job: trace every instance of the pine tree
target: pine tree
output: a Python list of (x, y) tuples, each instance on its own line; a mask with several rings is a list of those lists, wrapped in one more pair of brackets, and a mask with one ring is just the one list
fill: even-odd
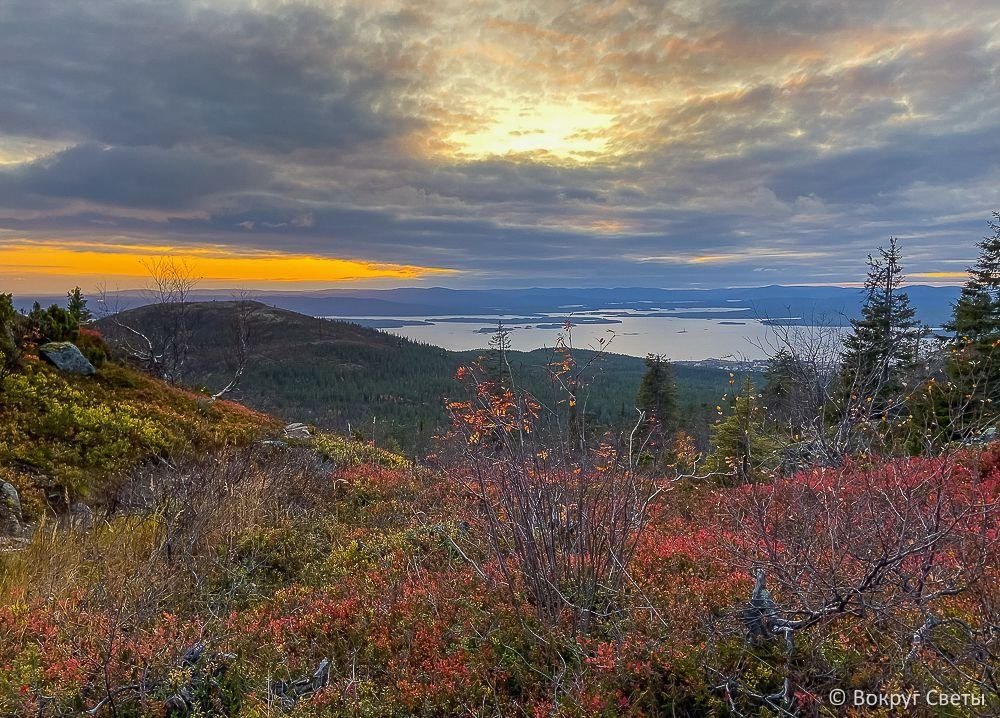
[(647, 412), (663, 432), (671, 432), (676, 429), (678, 418), (678, 400), (672, 365), (662, 356), (649, 354), (645, 361), (647, 368), (640, 385), (636, 400), (639, 408)]
[(865, 283), (866, 297), (860, 318), (851, 320), (852, 332), (845, 340), (845, 350), (842, 362), (841, 377), (845, 395), (845, 408), (863, 406), (870, 416), (884, 416), (901, 405), (905, 381), (917, 362), (921, 341), (928, 332), (917, 320), (907, 294), (901, 289), (903, 280), (900, 249), (896, 238), (891, 238), (887, 248), (879, 248), (877, 257), (868, 256), (869, 272)]
[(75, 319), (78, 324), (83, 324), (93, 320), (93, 315), (87, 306), (87, 301), (80, 287), (76, 286), (71, 292), (67, 293), (67, 310), (71, 316)]
[(968, 270), (970, 276), (954, 309), (953, 321), (945, 328), (954, 334), (949, 361), (949, 374), (957, 389), (955, 402), (964, 408), (965, 419), (975, 420), (995, 418), (1000, 408), (1000, 333), (1000, 212), (994, 212), (993, 219), (987, 223), (992, 233), (979, 243), (980, 254), (975, 265)]

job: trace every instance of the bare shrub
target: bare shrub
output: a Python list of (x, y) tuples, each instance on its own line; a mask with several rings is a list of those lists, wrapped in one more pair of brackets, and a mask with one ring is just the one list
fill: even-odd
[(126, 308), (121, 306), (120, 296), (104, 287), (98, 289), (99, 314), (113, 324), (117, 330), (116, 343), (126, 356), (152, 375), (176, 383), (182, 379), (187, 369), (191, 335), (189, 301), (198, 281), (193, 269), (187, 262), (170, 257), (155, 257), (143, 263), (150, 277), (146, 292), (149, 302), (158, 308), (154, 319), (149, 325), (139, 328), (124, 320), (121, 315)]
[(568, 626), (572, 632), (587, 632), (618, 614), (628, 578), (628, 567), (648, 517), (650, 504), (660, 491), (651, 469), (638, 466), (635, 430), (631, 435), (590, 439), (575, 411), (582, 381), (567, 353), (554, 372), (553, 383), (561, 389), (562, 411), (546, 408), (530, 394), (515, 390), (511, 376), (492, 381), (483, 367), (460, 370), (460, 376), (471, 388), (470, 401), (449, 403), (459, 441), (459, 455), (451, 463), (450, 475), (468, 488), (478, 507), (478, 526), (485, 537), (491, 563), (476, 568), (483, 577), (499, 583), (517, 607), (527, 607), (544, 626)]
[(231, 449), (178, 465), (165, 463), (133, 476), (120, 490), (115, 500), (120, 510), (153, 513), (163, 524), (162, 559), (168, 566), (180, 566), (200, 595), (212, 595), (205, 585), (209, 578), (224, 575), (234, 579), (221, 582), (228, 586), (228, 595), (216, 596), (219, 603), (215, 610), (224, 611), (242, 589), (254, 590), (252, 585), (239, 586), (240, 577), (252, 577), (265, 561), (260, 548), (246, 542), (246, 538), (290, 521), (312, 520), (333, 499), (335, 486), (329, 480), (329, 469), (307, 448), (286, 447), (279, 444), (242, 449)]

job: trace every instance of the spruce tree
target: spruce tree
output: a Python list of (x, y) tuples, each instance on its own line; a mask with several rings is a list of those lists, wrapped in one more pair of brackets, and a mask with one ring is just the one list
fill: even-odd
[(768, 432), (766, 412), (752, 381), (748, 376), (733, 402), (731, 412), (727, 417), (716, 424), (711, 434), (715, 448), (712, 463), (716, 472), (732, 475), (743, 482), (765, 478), (778, 464), (777, 447)]
[(80, 287), (76, 286), (71, 292), (67, 293), (67, 310), (71, 316), (75, 319), (78, 324), (84, 324), (92, 320), (93, 316), (92, 312), (87, 308), (87, 301)]
[(950, 377), (957, 390), (954, 402), (960, 406), (966, 420), (994, 419), (1000, 411), (1000, 307), (1000, 212), (995, 212), (988, 226), (992, 233), (979, 243), (980, 254), (975, 265), (969, 269), (969, 277), (954, 308), (953, 321), (945, 328), (954, 334), (948, 366)]
[(852, 332), (846, 339), (840, 375), (845, 395), (845, 409), (853, 410), (860, 406), (868, 416), (883, 416), (901, 406), (905, 381), (917, 363), (921, 341), (928, 331), (917, 321), (915, 311), (902, 287), (903, 278), (899, 245), (896, 238), (891, 238), (888, 247), (879, 248), (877, 256), (868, 258), (869, 270), (865, 284), (866, 296), (860, 318), (851, 320)]
[(26, 318), (30, 333), (38, 343), (52, 342), (76, 341), (79, 331), (79, 324), (68, 310), (54, 304), (45, 309), (36, 300)]
[(502, 321), (497, 323), (497, 328), (489, 340), (490, 352), (486, 366), (488, 379), (496, 382), (500, 386), (510, 388), (514, 378), (511, 373), (508, 363), (511, 349), (511, 330), (503, 325)]
[(788, 424), (792, 422), (796, 407), (798, 389), (796, 379), (798, 372), (798, 359), (791, 351), (784, 349), (769, 359), (765, 375), (766, 383), (761, 393), (762, 399), (770, 417), (782, 424)]
[(678, 412), (678, 400), (672, 365), (663, 356), (650, 354), (645, 359), (647, 369), (641, 382), (636, 401), (639, 408), (647, 412), (654, 420), (662, 432), (672, 432), (677, 428)]

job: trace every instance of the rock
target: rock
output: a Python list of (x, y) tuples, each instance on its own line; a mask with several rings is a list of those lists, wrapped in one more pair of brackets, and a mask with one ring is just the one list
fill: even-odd
[(969, 443), (983, 445), (994, 443), (997, 439), (998, 431), (996, 425), (983, 430), (969, 439)]
[(772, 627), (771, 623), (777, 613), (777, 607), (771, 593), (766, 587), (766, 575), (763, 569), (759, 568), (756, 573), (755, 586), (750, 599), (744, 610), (744, 622), (747, 628), (751, 641), (767, 640), (772, 637)]
[(0, 535), (11, 536), (16, 536), (20, 534), (23, 528), (21, 506), (18, 493), (13, 485), (5, 481), (0, 481)]
[(39, 346), (39, 354), (61, 371), (81, 375), (92, 375), (96, 373), (96, 369), (80, 351), (76, 345), (70, 342), (51, 342)]
[(94, 512), (87, 504), (80, 502), (74, 502), (70, 508), (70, 521), (73, 526), (89, 530), (93, 528), (95, 521)]
[(260, 446), (269, 448), (278, 449), (285, 449), (289, 448), (289, 444), (286, 441), (269, 439), (260, 441)]
[(285, 439), (308, 439), (311, 437), (311, 433), (305, 424), (301, 423), (290, 423), (285, 428), (284, 433)]

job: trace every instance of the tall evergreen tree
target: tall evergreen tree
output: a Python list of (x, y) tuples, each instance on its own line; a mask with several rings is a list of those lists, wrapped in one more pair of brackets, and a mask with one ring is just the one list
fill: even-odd
[(497, 328), (489, 340), (490, 352), (487, 365), (488, 378), (495, 381), (500, 385), (510, 388), (513, 381), (508, 363), (509, 353), (511, 349), (511, 330), (503, 325), (502, 321), (497, 323)]
[(71, 291), (67, 293), (67, 310), (71, 316), (75, 319), (78, 324), (83, 324), (93, 320), (93, 315), (87, 306), (87, 301), (80, 287), (78, 286)]
[(731, 474), (743, 482), (763, 478), (778, 465), (777, 447), (767, 431), (767, 419), (765, 409), (751, 380), (747, 376), (739, 393), (735, 396), (729, 416), (717, 423), (713, 429), (712, 438), (715, 448), (712, 463), (715, 471)]
[(646, 358), (646, 371), (641, 382), (636, 401), (639, 408), (644, 410), (651, 416), (662, 431), (671, 432), (677, 428), (678, 416), (678, 399), (672, 364), (662, 356), (650, 354)]
[(766, 383), (761, 393), (762, 399), (770, 417), (783, 424), (791, 423), (797, 393), (796, 378), (798, 371), (798, 361), (791, 351), (786, 349), (780, 351), (774, 356), (769, 359), (765, 375)]
[(945, 328), (954, 333), (948, 369), (952, 380), (957, 388), (956, 402), (966, 407), (968, 413), (979, 415), (985, 418), (995, 417), (1000, 410), (1000, 212), (994, 212), (988, 226), (992, 233), (979, 243), (980, 254), (975, 265), (969, 269), (969, 278), (954, 309), (953, 321)]
[(868, 256), (869, 270), (865, 285), (866, 297), (860, 318), (852, 320), (852, 332), (846, 339), (841, 371), (847, 407), (862, 405), (873, 415), (883, 415), (901, 403), (905, 380), (916, 364), (921, 342), (928, 332), (918, 321), (907, 294), (902, 290), (903, 276), (900, 250), (897, 238), (891, 238), (888, 247), (880, 247), (877, 256)]

